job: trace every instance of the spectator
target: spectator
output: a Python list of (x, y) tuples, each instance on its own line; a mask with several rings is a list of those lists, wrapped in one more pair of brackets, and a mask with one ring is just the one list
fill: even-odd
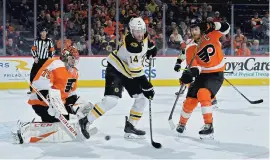
[(172, 41), (177, 43), (180, 44), (184, 42), (182, 36), (178, 33), (178, 29), (176, 27), (175, 29), (174, 27), (173, 32), (170, 36), (170, 39), (174, 40)]
[(80, 41), (76, 43), (77, 48), (81, 56), (82, 55), (87, 55), (88, 53), (87, 44), (85, 40), (85, 36), (81, 36), (80, 39)]
[(250, 50), (252, 51), (250, 52), (254, 55), (260, 55), (267, 54), (268, 56), (269, 52), (269, 45), (260, 45), (260, 44), (259, 40), (254, 40)]
[(30, 53), (29, 48), (30, 45), (28, 44), (26, 44), (25, 39), (21, 36), (20, 35), (20, 31), (15, 31), (15, 33), (13, 37), (13, 42), (14, 40), (13, 44), (14, 42), (21, 51), (21, 53), (25, 54), (23, 53), (27, 52), (25, 53)]
[(91, 48), (92, 52), (94, 55), (98, 55), (100, 53), (101, 47), (101, 43), (100, 36), (99, 35), (95, 35), (93, 42), (91, 44)]
[(215, 13), (214, 19), (213, 17), (213, 22), (221, 22), (223, 20), (220, 18), (220, 14), (217, 10)]
[[(72, 45), (72, 41), (70, 39), (66, 39), (68, 38), (64, 35), (63, 37), (64, 39), (63, 38), (64, 43), (63, 41), (64, 47), (62, 48), (67, 48)], [(62, 50), (61, 49), (61, 40), (59, 40), (61, 39), (57, 40), (56, 45), (58, 51)]]
[(248, 49), (247, 44), (248, 43), (244, 42), (240, 45), (242, 46), (238, 49), (237, 48), (236, 55), (239, 56), (250, 56), (251, 54), (250, 50)]
[(158, 6), (155, 2), (155, 0), (151, 0), (151, 2), (147, 5), (147, 9), (152, 13), (154, 13), (157, 6)]
[(112, 24), (112, 22), (110, 19), (107, 24), (107, 27), (104, 28), (104, 32), (110, 36), (113, 36), (115, 32), (115, 28)]
[(207, 17), (214, 17), (214, 12), (212, 10), (212, 6), (210, 5), (208, 5), (207, 10)]
[(78, 35), (78, 31), (77, 30), (74, 26), (74, 24), (71, 20), (69, 23), (69, 26), (66, 30), (67, 37), (70, 38), (74, 36)]
[(246, 39), (244, 35), (241, 33), (241, 29), (239, 28), (237, 28), (236, 33), (236, 35), (234, 35), (234, 48), (237, 46), (241, 46), (241, 45), (244, 41)]
[(56, 3), (54, 6), (54, 9), (51, 14), (52, 14), (53, 17), (58, 18), (56, 16), (57, 12), (59, 16), (60, 15), (59, 4)]
[(54, 21), (52, 21), (52, 19), (50, 15), (51, 14), (46, 14), (46, 19), (42, 25), (42, 27), (48, 28), (48, 30), (52, 30), (51, 29), (54, 23)]
[(82, 24), (80, 29), (79, 34), (81, 36), (85, 36), (85, 38), (88, 34), (88, 30), (86, 29), (86, 25), (84, 24)]
[(166, 25), (170, 25), (172, 22), (176, 22), (176, 17), (174, 16), (174, 12), (172, 11), (170, 11), (168, 16), (166, 18)]
[(39, 15), (37, 19), (37, 22), (42, 23), (40, 22), (44, 22), (46, 20), (45, 13), (45, 12), (46, 11), (42, 10)]
[(269, 14), (268, 10), (265, 14), (265, 17), (262, 18), (262, 25), (264, 33), (268, 36), (269, 39)]
[(253, 38), (254, 40), (257, 36), (257, 34), (261, 32), (261, 29), (262, 19), (258, 17), (258, 13), (256, 11), (254, 15), (255, 16), (251, 19), (251, 23), (252, 29)]
[(6, 47), (6, 54), (9, 56), (21, 56), (22, 55), (22, 51), (19, 49), (15, 43), (13, 43), (13, 39), (12, 38), (8, 38), (8, 41)]
[(70, 20), (72, 21), (74, 25), (78, 26), (81, 25), (82, 21), (79, 17), (79, 13), (75, 13), (74, 17)]
[(225, 55), (231, 55), (232, 54), (231, 51), (231, 38), (230, 34), (228, 34), (221, 37), (222, 49), (222, 50)]

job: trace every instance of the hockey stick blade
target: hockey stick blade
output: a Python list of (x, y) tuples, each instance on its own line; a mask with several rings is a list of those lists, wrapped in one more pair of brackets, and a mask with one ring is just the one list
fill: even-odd
[(261, 100), (252, 101), (248, 101), (252, 104), (259, 104), (263, 102), (263, 99), (259, 99)]
[(168, 120), (171, 130), (174, 130), (176, 126), (173, 121), (174, 120), (170, 119)]
[(154, 148), (160, 149), (162, 147), (161, 143), (154, 142), (153, 139), (151, 143)]
[(259, 99), (259, 100), (252, 101), (246, 97), (243, 93), (238, 90), (228, 79), (224, 78), (224, 80), (232, 86), (240, 95), (250, 103), (253, 104), (259, 104), (263, 102), (263, 99)]

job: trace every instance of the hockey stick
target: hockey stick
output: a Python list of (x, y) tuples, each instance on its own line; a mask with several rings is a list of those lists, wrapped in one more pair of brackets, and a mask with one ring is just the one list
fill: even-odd
[(252, 101), (246, 97), (243, 93), (238, 90), (228, 79), (224, 78), (224, 80), (232, 86), (236, 91), (250, 103), (253, 104), (259, 104), (263, 102), (263, 99), (259, 99), (259, 100)]
[[(151, 143), (153, 147), (158, 148), (158, 149), (162, 147), (161, 143), (156, 142), (153, 140), (152, 127), (152, 118), (151, 105), (151, 101), (149, 98), (149, 115), (150, 131)], [(150, 57), (149, 60), (149, 71), (148, 75), (149, 79), (149, 82), (151, 82), (151, 73), (152, 65), (151, 67), (152, 63), (151, 64), (152, 60), (152, 57)]]
[[(65, 117), (61, 114), (60, 114), (59, 119), (59, 120), (63, 125), (67, 131), (68, 135), (72, 137), (74, 139), (76, 138), (78, 134), (77, 135), (76, 129), (71, 126)], [(46, 98), (34, 87), (32, 85), (28, 79), (24, 76), (22, 76), (24, 79), (32, 88), (38, 95), (39, 96), (40, 96), (45, 103), (49, 106), (50, 104)], [(55, 106), (54, 106), (58, 112), (61, 113), (61, 112), (57, 105)], [(23, 75), (19, 69), (17, 67), (17, 72), (21, 75)]]
[(229, 72), (227, 71), (223, 72), (226, 74), (233, 74), (237, 71), (239, 70), (240, 65), (237, 65), (234, 70)]
[[(178, 94), (175, 101), (171, 111), (168, 119), (168, 124), (169, 122), (170, 127), (172, 130), (175, 129), (176, 125), (174, 123), (172, 119), (173, 114), (178, 101), (181, 94)], [(201, 39), (197, 46), (194, 54), (189, 64), (185, 70), (191, 69), (190, 68), (196, 56), (196, 53), (200, 45), (201, 41)], [(185, 84), (181, 83), (181, 85), (178, 93), (181, 93), (184, 88)]]

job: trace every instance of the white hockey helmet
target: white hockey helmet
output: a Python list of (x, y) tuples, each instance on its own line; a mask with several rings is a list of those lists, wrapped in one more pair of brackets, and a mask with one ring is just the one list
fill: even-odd
[(143, 31), (141, 32), (146, 33), (146, 25), (144, 21), (141, 17), (137, 17), (135, 18), (131, 18), (130, 22), (129, 23), (129, 27), (132, 34), (133, 30), (138, 31)]

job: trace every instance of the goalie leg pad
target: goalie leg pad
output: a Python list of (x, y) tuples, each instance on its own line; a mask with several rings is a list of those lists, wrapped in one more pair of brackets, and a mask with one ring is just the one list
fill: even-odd
[(95, 104), (93, 108), (89, 113), (87, 117), (89, 122), (91, 123), (98, 118), (103, 115), (103, 114), (117, 105), (118, 101), (119, 98), (115, 96), (105, 96), (102, 100), (101, 102)]
[(133, 126), (137, 126), (136, 125), (142, 116), (144, 110), (146, 105), (147, 100), (143, 94), (142, 93), (138, 95), (134, 95), (133, 98), (135, 98), (134, 104), (133, 105), (130, 111), (130, 114), (128, 122), (129, 121)]
[[(13, 132), (12, 134), (15, 141), (15, 143), (55, 143), (68, 142), (73, 140), (66, 132), (63, 128), (61, 123), (59, 122), (53, 123), (29, 122), (27, 123), (21, 123), (19, 124), (17, 132)], [(69, 123), (75, 128), (77, 128), (78, 123)]]

